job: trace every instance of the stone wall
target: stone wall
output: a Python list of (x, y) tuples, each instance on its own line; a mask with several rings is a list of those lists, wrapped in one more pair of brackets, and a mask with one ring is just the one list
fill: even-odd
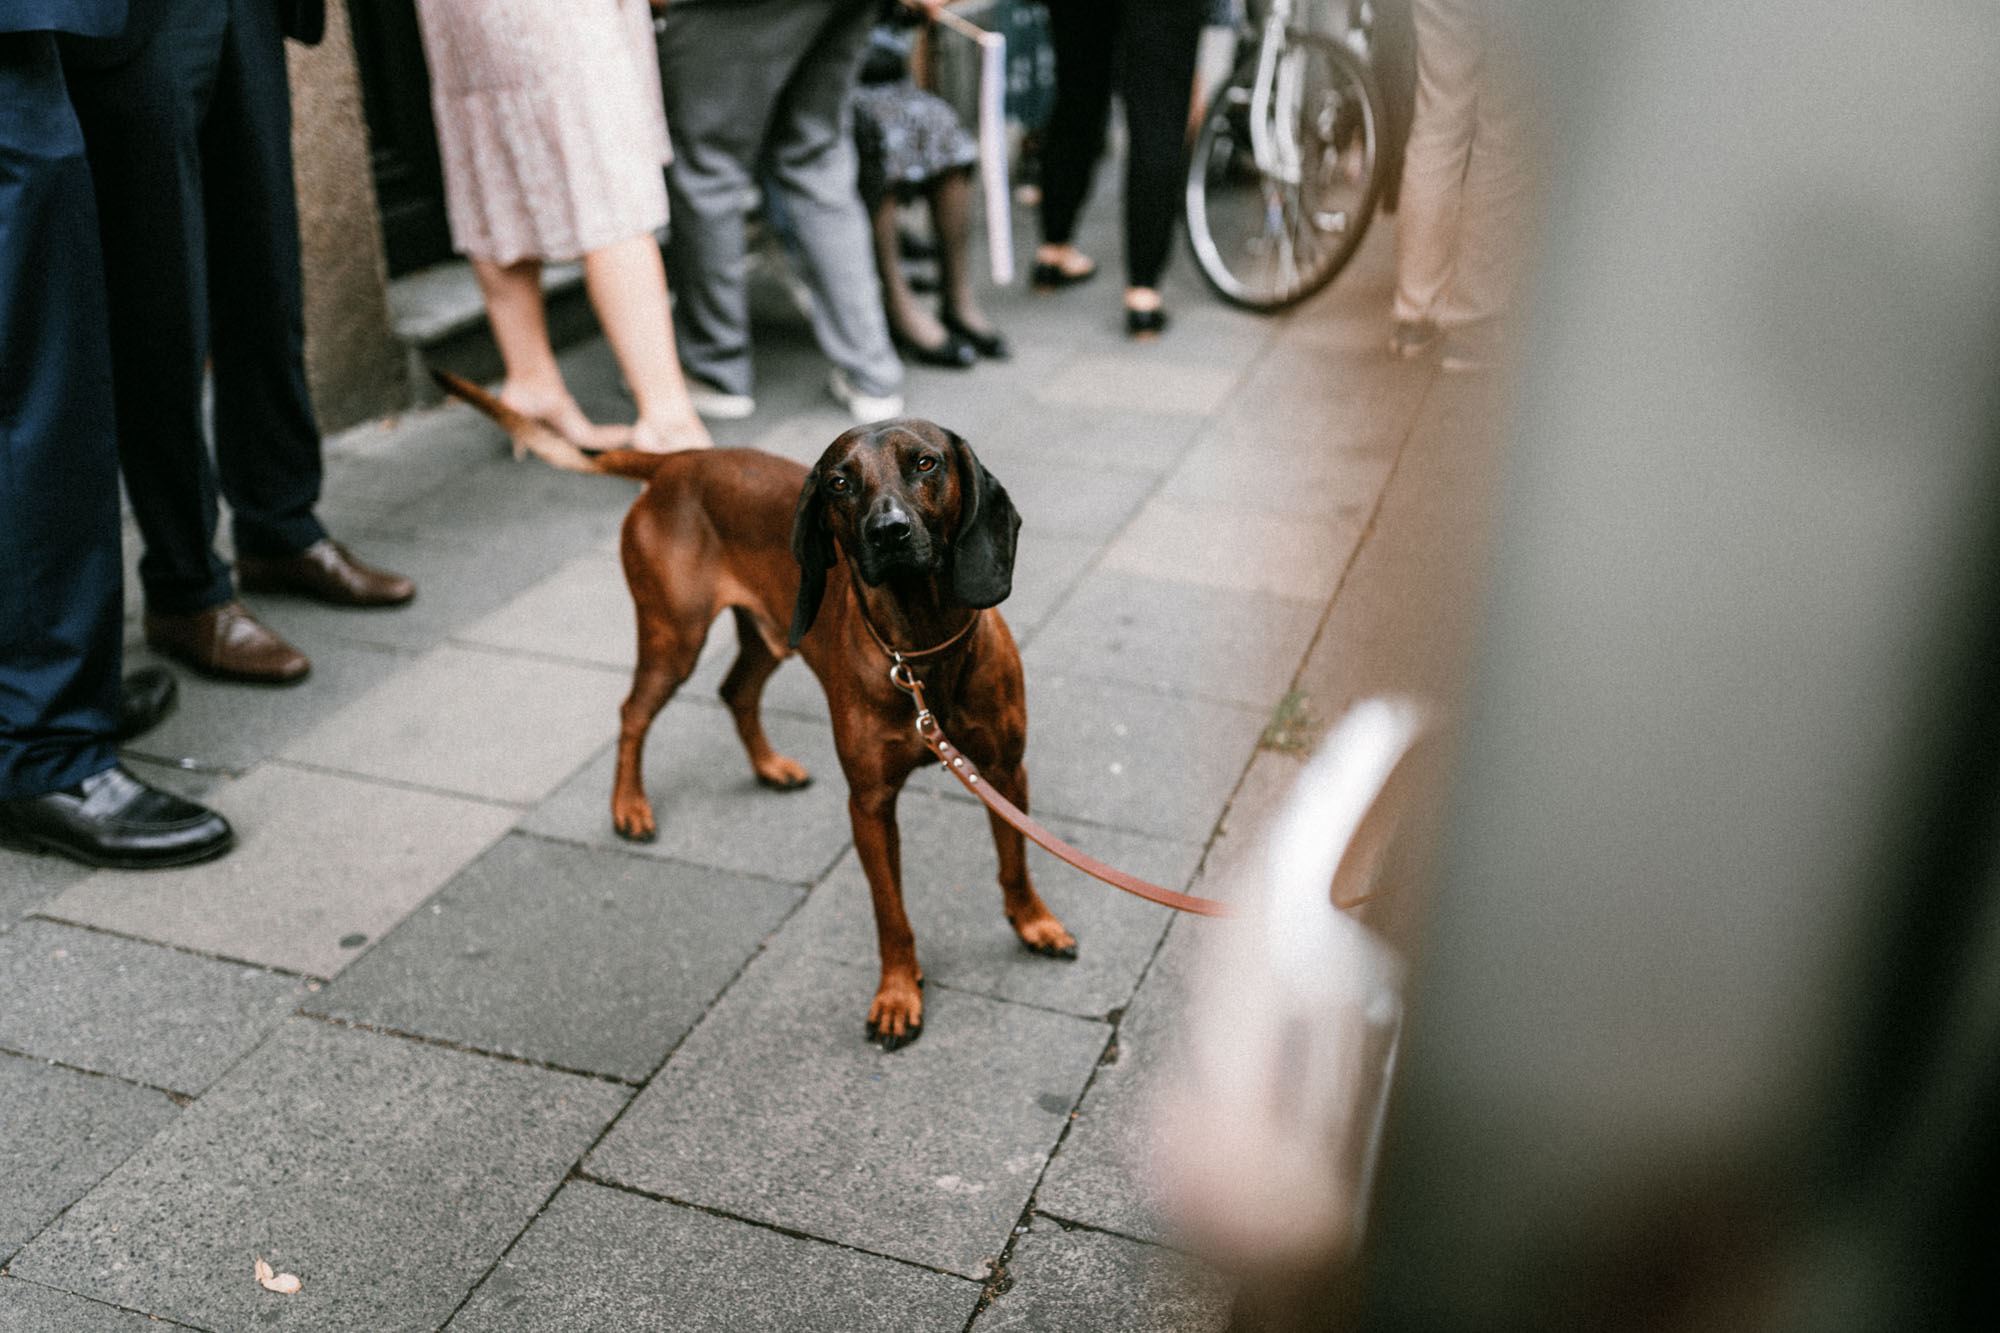
[(287, 43), (293, 101), (293, 139), (304, 270), (307, 374), (323, 430), (330, 431), (400, 409), (410, 400), (405, 360), (393, 332), (387, 294), (387, 280), (367, 134), (345, 0), (328, 0), (326, 37), (316, 48)]

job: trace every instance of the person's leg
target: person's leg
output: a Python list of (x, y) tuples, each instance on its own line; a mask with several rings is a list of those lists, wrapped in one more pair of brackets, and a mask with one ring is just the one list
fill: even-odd
[(230, 506), (237, 556), (281, 557), (305, 550), (328, 535), (314, 514), (323, 475), (319, 431), (305, 376), (302, 276), (290, 133), (291, 113), (287, 69), (277, 9), (266, 0), (226, 0), (228, 18), (213, 95), (201, 132), (216, 466)]
[(1489, 328), (1511, 310), (1531, 238), (1540, 173), (1526, 86), (1517, 67), (1489, 32), (1484, 33), (1475, 128), (1462, 184), (1457, 241), (1450, 282), (1435, 312), (1438, 324), (1445, 329)]
[(1118, 6), (1122, 16), (1119, 39), (1122, 51), (1120, 91), (1125, 107), (1128, 139), (1124, 207), (1128, 309), (1153, 310), (1159, 308), (1158, 280), (1166, 265), (1181, 204), (1187, 159), (1186, 116), (1205, 6), (1201, 0), (1152, 0), (1144, 5), (1128, 0)]
[(148, 611), (189, 615), (227, 602), (233, 592), (229, 569), (213, 552), (218, 493), (201, 411), (203, 367), (208, 345), (206, 238), (202, 214), (199, 127), (212, 87), (225, 17), (219, 8), (195, 2), (165, 5), (153, 30), (135, 49), (127, 41), (62, 41), (64, 70), (83, 131), (98, 204), (120, 459), (128, 497), (145, 544), (139, 570)]
[(784, 50), (799, 22), (789, 6), (755, 3), (730, 5), (669, 5), (664, 12), (660, 56), (667, 115), (676, 154), (668, 170), (670, 210), (667, 274), (673, 293), (678, 357), (689, 373), (730, 394), (747, 395), (753, 390), (744, 216), (754, 194), (754, 166), (769, 118), (790, 63), (780, 68), (772, 52)]
[(947, 330), (916, 297), (903, 270), (899, 229), (899, 202), (894, 192), (885, 192), (871, 211), (871, 229), (876, 263), (881, 283), (884, 309), (893, 335), (914, 347), (943, 349), (951, 340)]
[(0, 800), (24, 799), (64, 788), (111, 767), (117, 757), (111, 738), (119, 713), (122, 628), (116, 437), (111, 403), (110, 360), (90, 170), (64, 85), (53, 39), (42, 33), (0, 35), (0, 156), (0, 478), (0, 709)]
[(502, 359), (505, 381), (498, 397), (510, 408), (547, 425), (577, 447), (601, 450), (629, 445), (631, 428), (591, 423), (570, 393), (562, 377), (549, 336), (540, 280), (542, 266), (539, 260), (524, 260), (505, 266), (473, 256), (471, 264), (482, 293), (490, 327)]
[(834, 0), (798, 9), (818, 17), (818, 24), (792, 52), (793, 68), (773, 111), (766, 149), (772, 179), (793, 222), (805, 268), (801, 275), (814, 296), (813, 328), (822, 352), (860, 393), (881, 399), (899, 392), (904, 370), (892, 347), (883, 311), (867, 213), (860, 199), (848, 97), (876, 8), (863, 0)]
[(947, 324), (973, 338), (988, 342), (999, 335), (979, 304), (975, 290), (971, 232), (973, 188), (971, 168), (944, 172), (930, 182), (927, 191), (934, 235), (939, 249), (941, 310)]
[(1397, 277), (1393, 317), (1403, 324), (1433, 322), (1453, 271), (1465, 171), (1477, 120), (1480, 47), (1478, 16), (1459, 0), (1412, 0), (1412, 15), (1416, 31), (1418, 76), (1416, 102), (1404, 164), (1396, 228)]
[(585, 257), (586, 282), (591, 301), (638, 406), (638, 420), (631, 432), (633, 447), (658, 452), (711, 447), (713, 443), (689, 400), (676, 355), (664, 270), (658, 246), (651, 234), (638, 234), (588, 252)]
[(1053, 265), (1068, 277), (1080, 277), (1093, 266), (1071, 243), (1077, 221), (1089, 193), (1096, 165), (1103, 153), (1108, 122), (1117, 18), (1117, 7), (1102, 0), (1054, 0), (1049, 4), (1050, 36), (1056, 64), (1056, 96), (1042, 142), (1041, 244), (1036, 255), (1037, 264)]

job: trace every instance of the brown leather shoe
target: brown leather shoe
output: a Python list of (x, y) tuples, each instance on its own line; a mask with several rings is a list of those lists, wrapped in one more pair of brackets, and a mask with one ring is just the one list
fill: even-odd
[(337, 606), (360, 607), (394, 606), (410, 601), (417, 590), (409, 578), (367, 566), (331, 538), (324, 538), (292, 557), (239, 557), (236, 565), (239, 585), (244, 591), (292, 593)]
[(148, 611), (143, 618), (145, 640), (150, 647), (207, 675), (225, 679), (272, 684), (288, 684), (302, 679), (311, 668), (308, 658), (254, 618), (240, 602), (233, 600), (190, 615), (160, 615)]

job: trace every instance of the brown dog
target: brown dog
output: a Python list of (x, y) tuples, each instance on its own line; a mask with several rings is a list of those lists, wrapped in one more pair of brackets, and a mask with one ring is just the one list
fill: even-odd
[[(589, 457), (465, 381), (440, 374), (440, 382), (506, 427), (518, 445), (560, 467), (633, 477), (648, 483), (622, 525), (621, 555), (638, 620), (638, 666), (623, 707), (612, 804), (613, 825), (624, 838), (650, 841), (656, 829), (642, 779), (642, 748), (653, 719), (693, 669), (712, 624), (726, 607), (734, 612), (740, 648), (720, 690), (760, 782), (793, 789), (809, 781), (804, 767), (772, 750), (760, 722), (761, 691), (780, 661), (795, 648), (819, 679), (829, 705), (858, 857), (869, 883), (878, 933), (882, 979), (867, 1016), (868, 1031), (889, 1051), (917, 1039), (922, 1023), (921, 971), (902, 897), (896, 799), (910, 773), (934, 759), (914, 730), (915, 706), (890, 680), (888, 644), (905, 655), (944, 731), (1001, 794), (1026, 810), (1024, 689), (1018, 651), (996, 605), (1009, 594), (1019, 518), (1007, 494), (960, 437), (924, 420), (904, 419), (851, 429), (834, 440), (813, 468), (753, 450), (721, 449), (661, 455), (620, 450)], [(1039, 897), (1030, 880), (1022, 834), (990, 815), (1006, 917), (1026, 947), (1049, 956), (1075, 957), (1075, 941)]]

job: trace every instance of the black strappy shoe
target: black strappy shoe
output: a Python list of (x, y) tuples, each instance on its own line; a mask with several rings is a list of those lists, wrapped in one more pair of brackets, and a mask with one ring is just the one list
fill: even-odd
[(1002, 334), (997, 330), (982, 332), (973, 329), (960, 320), (954, 312), (941, 312), (941, 321), (948, 331), (967, 344), (980, 356), (990, 359), (1005, 360), (1011, 356), (1011, 348)]

